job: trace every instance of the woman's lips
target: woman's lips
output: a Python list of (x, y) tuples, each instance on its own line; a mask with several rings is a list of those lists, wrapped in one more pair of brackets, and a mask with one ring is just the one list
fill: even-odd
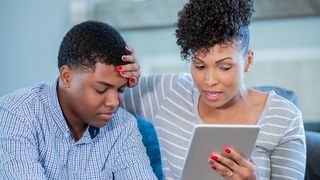
[(222, 92), (220, 91), (203, 91), (205, 96), (207, 100), (212, 101), (218, 101), (220, 99)]

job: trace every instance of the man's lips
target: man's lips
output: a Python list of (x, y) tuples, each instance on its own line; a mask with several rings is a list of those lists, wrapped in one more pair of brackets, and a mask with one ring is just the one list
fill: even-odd
[(97, 115), (103, 119), (109, 119), (107, 120), (111, 119), (112, 119), (112, 118), (114, 114), (115, 113), (100, 113)]

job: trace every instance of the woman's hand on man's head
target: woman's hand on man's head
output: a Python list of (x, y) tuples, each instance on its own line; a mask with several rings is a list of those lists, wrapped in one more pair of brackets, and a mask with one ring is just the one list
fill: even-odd
[(128, 87), (132, 87), (136, 86), (140, 77), (140, 65), (136, 59), (133, 49), (127, 46), (126, 45), (126, 49), (130, 52), (130, 55), (124, 55), (120, 58), (124, 61), (132, 62), (130, 63), (122, 66), (118, 66), (117, 69), (122, 77), (129, 78), (129, 83)]

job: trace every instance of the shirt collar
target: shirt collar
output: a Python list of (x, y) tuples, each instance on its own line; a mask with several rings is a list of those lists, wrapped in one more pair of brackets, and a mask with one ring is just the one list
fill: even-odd
[(71, 136), (71, 134), (66, 121), (63, 114), (59, 101), (58, 97), (57, 90), (59, 79), (57, 79), (48, 89), (47, 98), (49, 101), (49, 106), (48, 104), (49, 111), (52, 115), (54, 121), (58, 127), (63, 133), (67, 138)]

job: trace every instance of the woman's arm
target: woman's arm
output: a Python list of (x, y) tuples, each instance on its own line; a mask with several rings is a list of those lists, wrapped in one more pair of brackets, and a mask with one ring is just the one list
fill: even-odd
[(270, 156), (271, 164), (271, 179), (300, 179), (304, 179), (306, 160), (306, 148), (305, 135), (302, 118), (300, 112), (293, 120), (291, 124), (287, 129), (284, 136), (282, 137), (280, 141), (276, 147), (272, 152)]
[(161, 107), (161, 104), (165, 101), (171, 90), (173, 85), (176, 81), (179, 75), (169, 74), (155, 74), (157, 75), (144, 76), (140, 78), (138, 85), (133, 88), (126, 88), (124, 95), (123, 107), (131, 113), (150, 120), (155, 116)]

